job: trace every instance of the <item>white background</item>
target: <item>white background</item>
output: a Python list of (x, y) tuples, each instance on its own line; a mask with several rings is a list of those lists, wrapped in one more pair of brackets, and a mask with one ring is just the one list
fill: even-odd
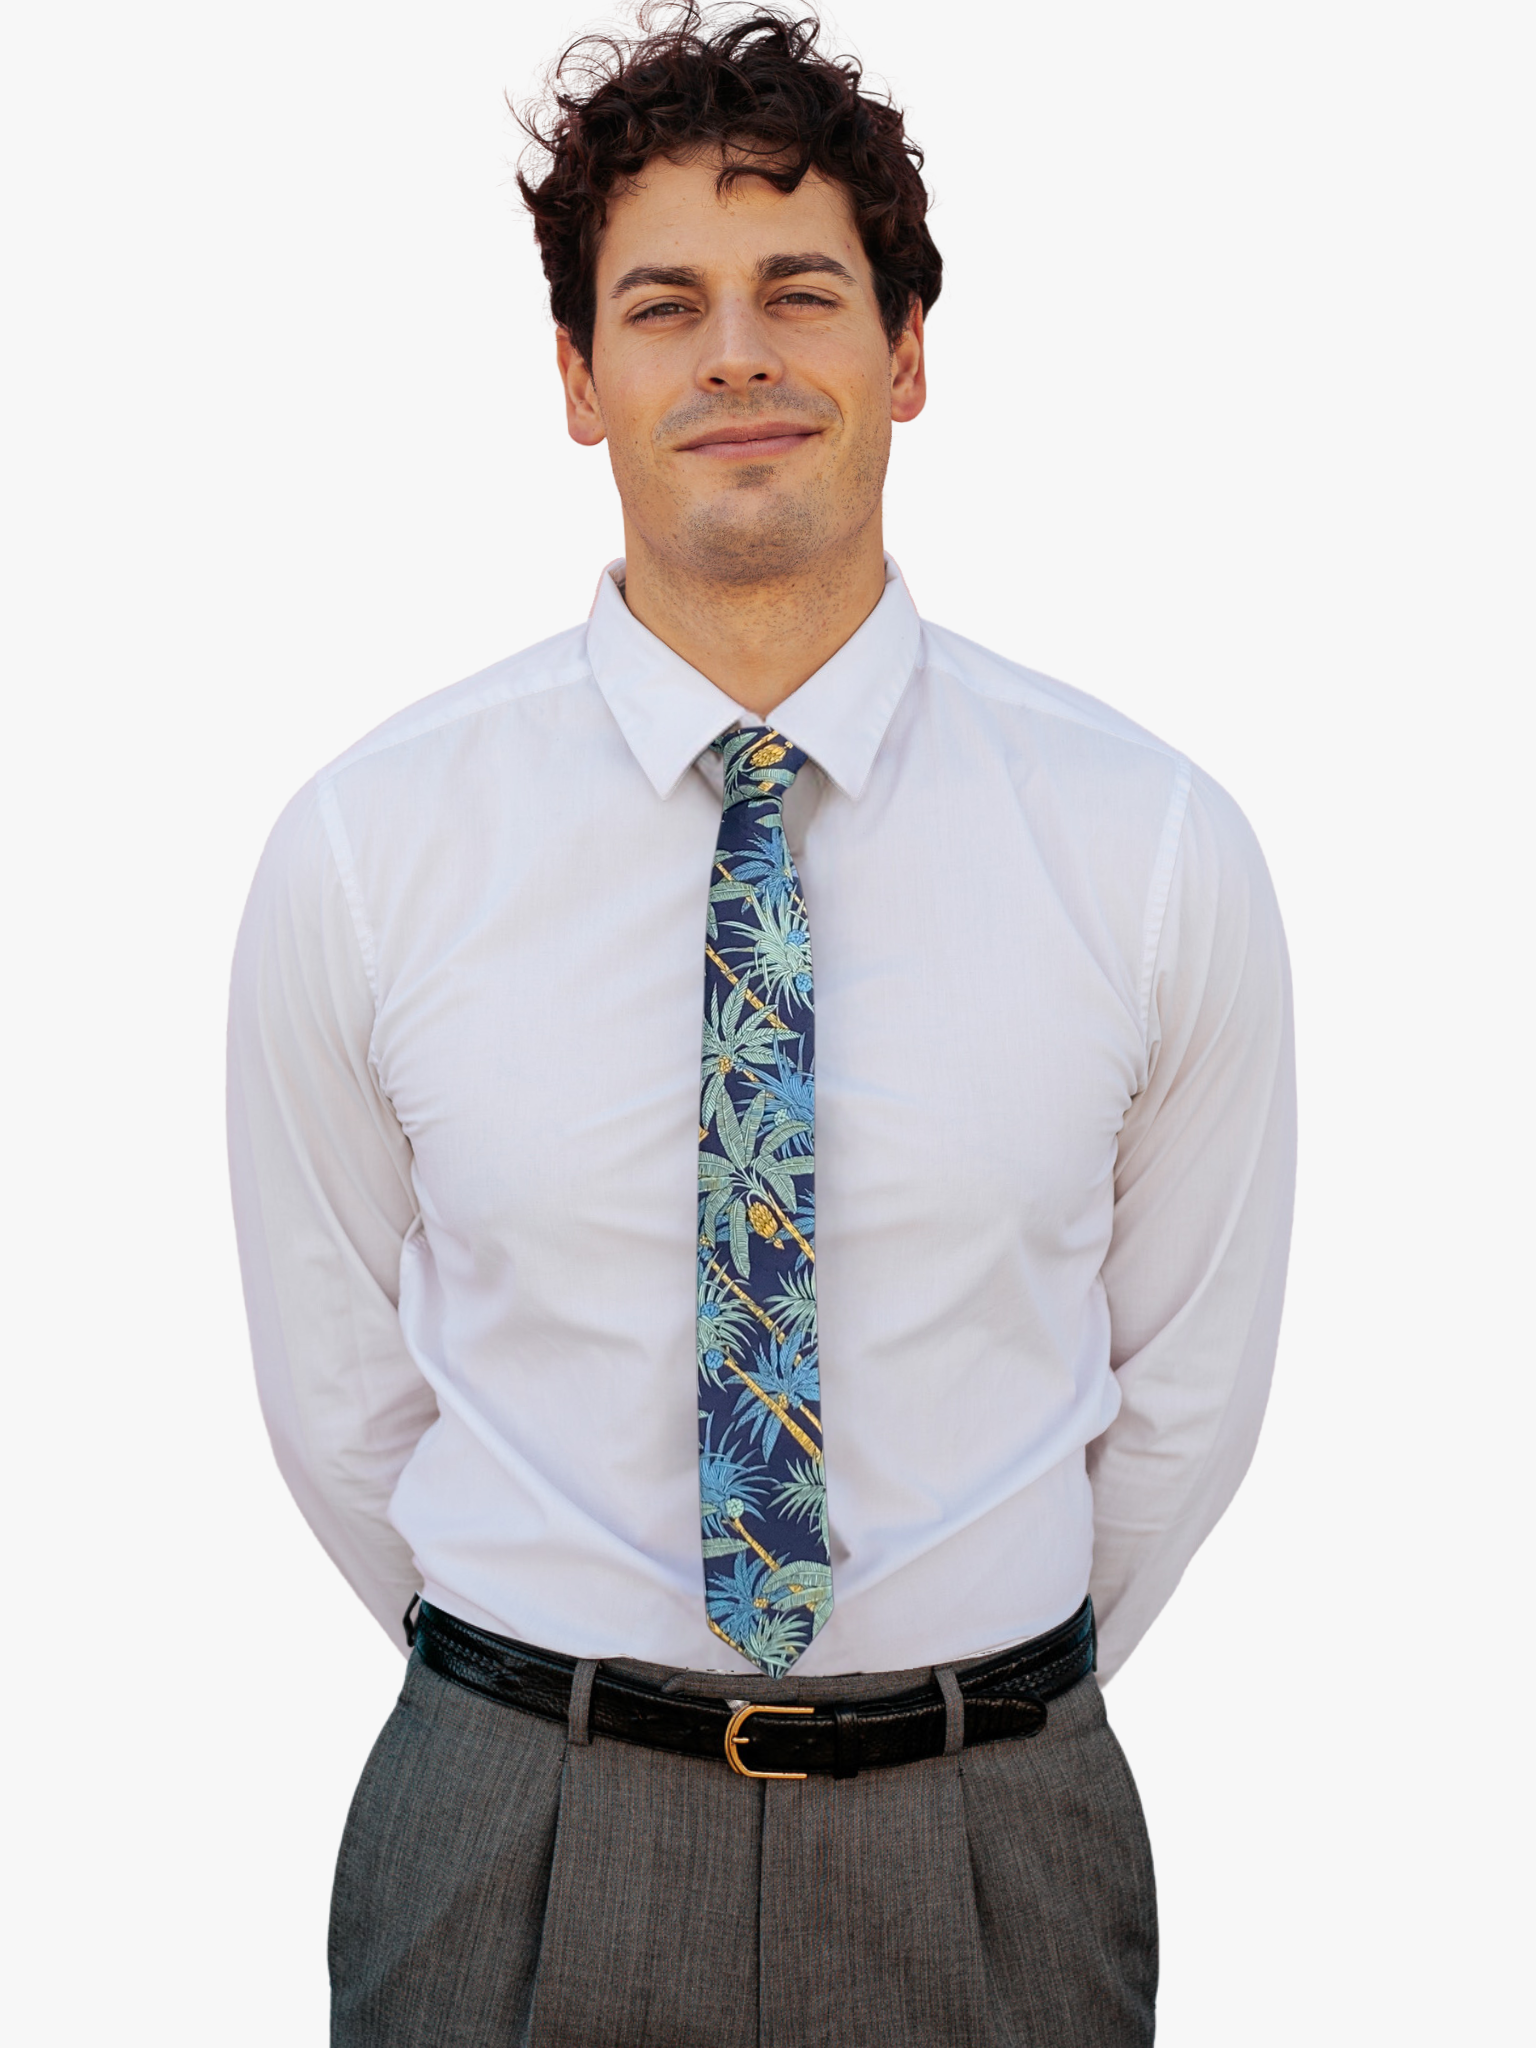
[[(1289, 4), (842, 0), (839, 29), (904, 103), (928, 154), (948, 283), (931, 325), (931, 407), (896, 437), (887, 537), (927, 615), (1102, 696), (1194, 755), (1245, 805), (1269, 854), (1293, 943), (1305, 1121), (1293, 1276), (1271, 1419), (1248, 1485), (1109, 1700), (1143, 1789), (1161, 1872), (1165, 2048), (1524, 2039), (1528, 1571), (1530, 976), (1533, 18), (1521, 5)], [(7, 1708), (8, 2014), (17, 2043), (317, 2044), (326, 2038), (323, 1932), (331, 1863), (355, 1775), (398, 1684), (399, 1659), (311, 1541), (270, 1464), (251, 1386), (221, 1156), (221, 1046), (228, 952), (251, 869), (278, 808), (314, 768), (401, 704), (580, 618), (620, 528), (604, 458), (565, 441), (535, 253), (510, 180), (518, 139), (503, 106), (588, 16), (556, 0), (54, 3), (17, 12), (5, 60), (7, 635), (3, 759)]]

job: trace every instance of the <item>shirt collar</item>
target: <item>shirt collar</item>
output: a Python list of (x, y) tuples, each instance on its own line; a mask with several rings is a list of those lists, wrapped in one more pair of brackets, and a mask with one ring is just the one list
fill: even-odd
[[(630, 614), (622, 594), (623, 559), (610, 563), (601, 577), (587, 628), (587, 654), (595, 679), (632, 752), (660, 797), (669, 797), (691, 765), (718, 734), (739, 721), (760, 722), (663, 643)], [(914, 667), (920, 642), (920, 621), (896, 563), (886, 555), (886, 589), (871, 615), (822, 667), (775, 709), (768, 722), (807, 753), (848, 797), (860, 796), (887, 726)]]

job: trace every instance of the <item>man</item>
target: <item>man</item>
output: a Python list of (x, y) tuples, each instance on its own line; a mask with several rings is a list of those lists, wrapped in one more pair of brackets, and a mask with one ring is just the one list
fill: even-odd
[(550, 119), (546, 174), (526, 187), (550, 285), (570, 434), (610, 452), (626, 533), (585, 624), (402, 713), (316, 778), (285, 813), (263, 859), (237, 950), (230, 1117), (236, 1201), (257, 1367), (279, 1461), (316, 1533), (387, 1630), (415, 1641), (403, 1694), (363, 1775), (338, 1864), (331, 1949), (337, 2043), (699, 2048), (1144, 2044), (1152, 2038), (1156, 1915), (1143, 1821), (1094, 1681), (1124, 1661), (1230, 1497), (1253, 1450), (1276, 1341), (1289, 1217), (1294, 1119), (1284, 939), (1261, 856), (1233, 803), (1181, 757), (1101, 705), (919, 620), (880, 538), (890, 428), (924, 404), (923, 321), (940, 287), (915, 148), (806, 28), (768, 15), (714, 30), (696, 15), (636, 46), (602, 45)]

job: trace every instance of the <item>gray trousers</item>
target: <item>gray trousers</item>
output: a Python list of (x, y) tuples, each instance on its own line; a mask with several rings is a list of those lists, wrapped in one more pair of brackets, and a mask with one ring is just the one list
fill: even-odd
[[(1154, 1879), (1139, 1798), (1092, 1677), (1052, 1703), (1043, 1733), (841, 1780), (749, 1781), (718, 1763), (587, 1736), (578, 1705), (573, 1730), (471, 1694), (412, 1660), (401, 1696), (364, 1769), (340, 1850), (332, 1911), (333, 2048), (1026, 2048), (1146, 2048), (1152, 2040), (1157, 1961)], [(923, 1683), (926, 1671), (778, 1681), (689, 1673), (681, 1690), (789, 1703), (878, 1697)], [(680, 1676), (661, 1667), (617, 1661), (610, 1667), (657, 1683)]]

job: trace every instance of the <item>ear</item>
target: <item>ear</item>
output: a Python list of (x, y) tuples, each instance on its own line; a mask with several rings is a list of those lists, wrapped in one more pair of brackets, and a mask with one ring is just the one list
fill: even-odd
[(606, 432), (590, 367), (577, 349), (567, 330), (561, 326), (556, 333), (558, 367), (564, 389), (568, 432), (573, 440), (584, 446), (597, 446), (605, 439)]
[(922, 411), (926, 401), (926, 385), (923, 330), (923, 311), (920, 303), (914, 300), (907, 324), (891, 353), (891, 419), (898, 423), (911, 421)]

